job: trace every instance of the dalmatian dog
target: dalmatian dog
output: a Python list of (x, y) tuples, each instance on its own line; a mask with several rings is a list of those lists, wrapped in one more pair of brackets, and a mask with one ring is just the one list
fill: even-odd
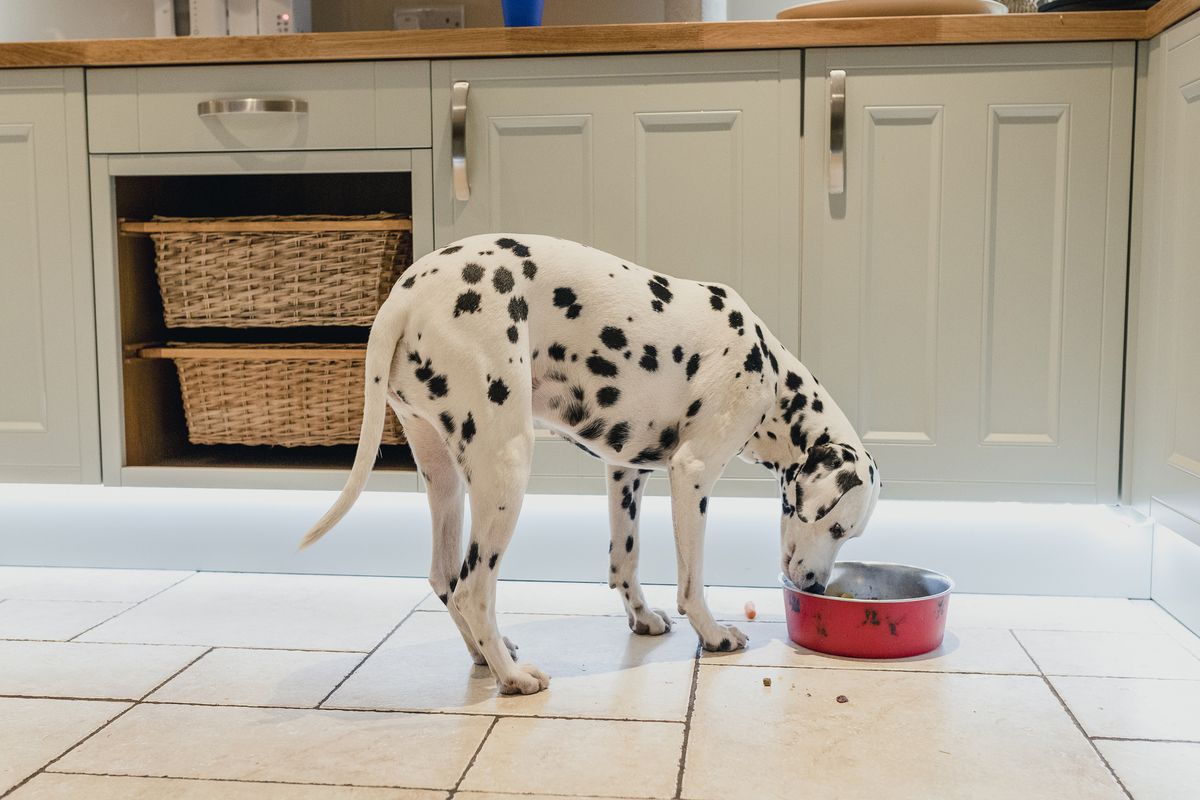
[[(822, 592), (841, 544), (862, 533), (880, 492), (880, 473), (845, 416), (812, 374), (767, 329), (736, 292), (726, 286), (669, 277), (584, 245), (542, 235), (492, 234), (468, 237), (417, 260), (396, 285), (373, 321), (366, 352), (365, 409), (356, 456), (343, 493), (303, 539), (306, 547), (341, 520), (356, 500), (375, 461), (388, 405), (400, 419), (426, 486), (432, 515), (433, 551), (429, 581), (456, 624), (475, 663), (491, 667), (501, 693), (537, 693), (550, 679), (533, 665), (515, 662), (516, 647), (498, 631), (494, 605), (499, 565), (516, 526), (531, 468), (535, 425), (547, 427), (605, 462), (611, 528), (609, 585), (621, 593), (631, 629), (637, 634), (659, 635), (672, 629), (671, 616), (648, 606), (637, 576), (639, 549), (638, 512), (649, 471), (664, 470), (669, 480), (678, 572), (678, 604), (707, 650), (726, 651), (744, 647), (748, 637), (733, 626), (717, 623), (704, 598), (702, 570), (705, 521), (713, 485), (734, 456), (774, 471), (780, 483), (782, 570), (798, 586)], [(461, 536), (465, 495), (471, 502), (471, 529), (465, 558)]]

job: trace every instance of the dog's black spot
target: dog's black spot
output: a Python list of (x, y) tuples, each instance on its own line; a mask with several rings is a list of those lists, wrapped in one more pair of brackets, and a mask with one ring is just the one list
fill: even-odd
[(461, 438), (464, 443), (469, 443), (473, 438), (476, 433), (476, 426), (472, 415), (469, 411), (461, 426)]
[(823, 404), (821, 400), (815, 396), (814, 397), (811, 404), (812, 411), (819, 413), (823, 410)]
[(431, 361), (427, 360), (414, 370), (414, 375), (419, 381), (424, 382), (428, 381), (434, 374), (430, 365)]
[(556, 307), (563, 308), (567, 308), (577, 302), (577, 297), (571, 288), (565, 287), (559, 287), (554, 290), (553, 302)]
[(636, 491), (640, 488), (640, 479), (635, 479), (633, 483), (633, 490)]
[(720, 652), (726, 652), (731, 650), (732, 646), (731, 641), (727, 638), (723, 638), (718, 646), (717, 650)]
[(637, 506), (636, 501), (632, 501), (628, 510), (629, 516), (631, 521), (636, 520)]
[(629, 435), (630, 427), (628, 422), (620, 422), (610, 428), (606, 436), (606, 442), (614, 451), (619, 453), (627, 442)]
[(662, 313), (664, 309), (662, 302), (656, 299), (651, 302), (651, 306), (654, 311), (658, 313)]
[(761, 372), (763, 365), (760, 349), (758, 344), (753, 345), (744, 362), (744, 370), (748, 372)]
[(556, 361), (564, 361), (566, 357), (566, 349), (562, 344), (554, 343), (549, 347), (547, 351), (550, 358)]
[(620, 396), (620, 390), (614, 386), (605, 386), (598, 390), (596, 394), (597, 401), (601, 407), (607, 407), (611, 406), (617, 402)]
[(410, 276), (401, 284), (403, 288), (407, 289), (412, 288), (415, 283), (416, 277), (415, 275)]
[(490, 557), (488, 563), (489, 569), (494, 569), (498, 560), (498, 553), (493, 553)]
[(814, 442), (814, 446), (820, 446), (828, 444), (831, 440), (828, 434), (827, 428)]
[(689, 382), (697, 371), (700, 364), (700, 355), (696, 353), (689, 358), (686, 367), (686, 377)]
[(722, 287), (709, 285), (707, 288), (714, 295), (723, 298), (727, 297), (727, 293)]
[(513, 254), (520, 258), (527, 258), (530, 254), (528, 247), (519, 243), (511, 238), (504, 237), (497, 240), (496, 245), (504, 249), (512, 250)]
[(612, 362), (598, 355), (591, 355), (586, 362), (589, 370), (594, 374), (601, 377), (615, 377), (618, 373), (617, 366)]
[(439, 594), (438, 596), (440, 601), (445, 605), (448, 605), (449, 594)]
[(661, 461), (663, 454), (661, 449), (655, 448), (645, 448), (629, 461), (634, 464), (649, 463), (656, 463)]
[(448, 255), (456, 253), (463, 248), (459, 245), (453, 245), (445, 248), (440, 251), (440, 255)]
[(467, 263), (462, 270), (462, 277), (465, 282), (471, 284), (477, 284), (482, 278), (485, 271), (483, 267), (475, 263)]
[(662, 430), (660, 434), (659, 445), (665, 450), (671, 448), (676, 442), (678, 438), (678, 434), (677, 427), (672, 426)]
[(481, 296), (476, 292), (470, 290), (459, 295), (456, 301), (454, 312), (454, 317), (457, 317), (464, 313), (474, 313), (478, 312), (480, 306)]
[(854, 470), (847, 470), (839, 473), (837, 480), (837, 485), (843, 494), (863, 483)]
[(568, 405), (564, 413), (564, 420), (569, 425), (573, 427), (580, 424), (587, 417), (589, 413), (586, 405), (578, 400), (575, 400)]
[(625, 474), (623, 470), (617, 470), (612, 473), (612, 479), (617, 482), (619, 482), (623, 480)]
[(378, 376), (377, 376), (373, 378), (374, 382), (374, 383), (378, 384), (381, 380), (382, 379)]
[(436, 397), (444, 397), (448, 392), (447, 376), (443, 375), (435, 375), (426, 384), (431, 396)]
[(833, 448), (828, 446), (828, 436), (823, 435), (827, 442), (822, 442), (819, 438), (808, 452), (807, 458), (800, 470), (805, 474), (811, 474), (821, 467), (832, 470), (842, 465), (841, 455)]
[(508, 338), (511, 343), (517, 343), (519, 336), (519, 332), (517, 327), (514, 325), (508, 328), (506, 332)]
[(699, 411), (702, 405), (702, 401), (698, 399), (690, 404), (687, 410), (686, 415), (688, 417), (692, 417), (696, 415)]
[(452, 415), (448, 411), (444, 411), (439, 414), (439, 419), (443, 427), (448, 433), (453, 434), (455, 430), (455, 423)]
[(578, 317), (582, 309), (582, 306), (578, 304), (572, 304), (567, 310), (565, 316), (569, 319), (574, 319)]
[(514, 277), (510, 271), (503, 267), (498, 267), (493, 276), (493, 286), (500, 294), (506, 294), (512, 290), (515, 284)]
[(657, 354), (657, 350), (655, 346), (647, 344), (643, 346), (643, 355), (639, 361), (639, 365), (647, 371), (652, 372), (656, 371), (658, 367)]
[(622, 486), (622, 496), (621, 507), (626, 510), (633, 501), (633, 496), (629, 486)]
[(711, 295), (709, 299), (711, 305), (714, 310), (718, 311), (723, 310), (724, 306), (724, 302), (721, 297), (715, 295)]
[(532, 260), (524, 260), (522, 270), (524, 276), (528, 279), (533, 280), (537, 272), (537, 266)]
[(627, 346), (627, 339), (623, 331), (619, 328), (611, 326), (605, 326), (600, 333), (600, 339), (608, 349), (621, 350)]
[(790, 436), (792, 444), (798, 448), (802, 452), (808, 451), (807, 442), (807, 433), (803, 431), (800, 424), (796, 423), (791, 426), (790, 431)]
[(870, 480), (874, 483), (875, 470), (873, 465), (868, 465), (869, 475)]
[(456, 576), (451, 576), (449, 583), (450, 592), (451, 594), (454, 592), (459, 580)]
[(790, 391), (797, 391), (803, 383), (802, 378), (794, 372), (789, 371), (786, 373), (785, 384)]
[(830, 528), (830, 533), (833, 539), (839, 539), (843, 537), (845, 533), (843, 526), (839, 523), (834, 523)]
[(626, 552), (631, 552), (633, 548), (634, 542), (634, 538), (632, 535), (628, 535), (626, 540), (625, 545)]
[(699, 509), (701, 514), (706, 514), (708, 497), (702, 497), (699, 502)]
[(743, 316), (740, 312), (735, 310), (730, 312), (728, 316), (729, 326), (734, 329), (741, 329), (744, 325), (744, 320)]
[(509, 395), (509, 390), (503, 380), (499, 379), (495, 379), (490, 383), (488, 391), (488, 396), (491, 401), (498, 405), (502, 405)]
[(464, 559), (459, 575), (460, 579), (465, 580), (468, 575), (468, 567), (466, 562)]
[(661, 276), (654, 276), (656, 277), (647, 283), (654, 297), (663, 303), (670, 303), (673, 298), (673, 294), (665, 283), (662, 282)]
[(675, 363), (681, 363), (683, 359), (684, 355), (684, 351), (681, 345), (676, 344), (672, 351), (672, 356)]
[(525, 321), (528, 317), (528, 305), (525, 299), (519, 296), (516, 296), (510, 299), (508, 306), (508, 312), (511, 319), (515, 322)]
[(473, 540), (470, 544), (467, 560), (468, 570), (473, 571), (478, 564), (479, 556), (479, 552), (478, 543)]
[(807, 402), (807, 398), (804, 394), (798, 393), (791, 397), (790, 401), (787, 401), (787, 406), (783, 410), (783, 418), (786, 423), (791, 423), (794, 415), (799, 411), (805, 409)]

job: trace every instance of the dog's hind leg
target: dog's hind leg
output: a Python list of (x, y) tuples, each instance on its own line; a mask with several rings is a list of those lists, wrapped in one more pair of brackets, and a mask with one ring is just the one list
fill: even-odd
[(672, 624), (668, 613), (647, 606), (637, 575), (639, 551), (639, 527), (638, 516), (648, 471), (606, 465), (611, 535), (610, 550), (609, 585), (620, 592), (626, 609), (629, 628), (638, 634), (659, 635), (670, 630)]
[(706, 650), (719, 651), (735, 650), (745, 646), (748, 637), (734, 626), (722, 625), (715, 620), (704, 598), (703, 567), (703, 549), (708, 500), (712, 489), (724, 468), (724, 463), (703, 458), (685, 441), (672, 456), (668, 472), (672, 501), (672, 516), (676, 542), (679, 610), (687, 616)]
[(495, 615), (495, 599), (498, 565), (514, 532), (530, 473), (533, 444), (532, 420), (526, 409), (524, 418), (515, 413), (493, 415), (486, 425), (482, 425), (467, 454), (464, 468), (470, 477), (469, 491), (472, 521), (468, 552), (460, 567), (459, 579), (451, 599), (463, 615), (474, 637), (474, 642), (495, 675), (500, 692), (506, 694), (533, 694), (548, 686), (549, 678), (532, 664), (517, 665), (504, 637), (500, 636)]
[[(430, 584), (460, 631), (469, 652), (476, 664), (482, 665), (486, 663), (467, 624), (451, 598), (451, 593), (459, 579), (458, 574), (462, 556), (462, 532), (464, 512), (465, 486), (441, 434), (429, 423), (411, 416), (403, 419), (403, 427), (415, 460), (426, 484), (426, 493), (432, 517), (432, 557), (429, 576)], [(509, 643), (510, 650), (515, 651), (515, 646)]]

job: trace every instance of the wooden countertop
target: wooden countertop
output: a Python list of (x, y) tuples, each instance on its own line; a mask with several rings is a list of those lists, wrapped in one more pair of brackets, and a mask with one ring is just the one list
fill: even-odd
[(246, 37), (74, 40), (0, 44), (0, 68), (236, 63), (669, 52), (770, 49), (846, 46), (1133, 40), (1148, 39), (1200, 8), (1200, 0), (1162, 0), (1148, 11), (856, 18), (803, 20), (539, 27), (535, 28), (472, 28), (449, 31), (380, 31)]

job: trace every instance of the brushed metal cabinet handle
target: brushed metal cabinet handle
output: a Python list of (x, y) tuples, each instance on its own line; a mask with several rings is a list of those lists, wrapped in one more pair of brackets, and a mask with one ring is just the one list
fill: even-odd
[(829, 70), (829, 98), (830, 102), (829, 117), (828, 189), (829, 195), (842, 195), (845, 191), (845, 172), (846, 72), (841, 69)]
[(200, 102), (197, 107), (197, 112), (200, 117), (222, 114), (243, 114), (276, 113), (305, 114), (309, 111), (307, 100), (288, 98), (236, 98), (234, 99), (213, 99)]
[(467, 170), (466, 139), (466, 122), (469, 81), (456, 81), (452, 86), (451, 109), (451, 151), (453, 186), (455, 199), (461, 202), (470, 201), (470, 188)]

